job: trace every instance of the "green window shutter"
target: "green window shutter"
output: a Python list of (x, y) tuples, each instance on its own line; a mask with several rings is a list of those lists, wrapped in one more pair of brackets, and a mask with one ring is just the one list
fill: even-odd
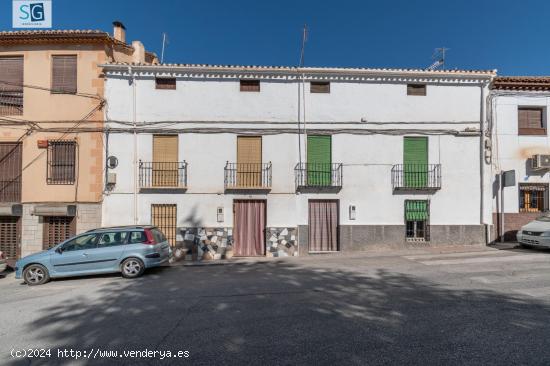
[(429, 216), (428, 209), (428, 201), (424, 200), (405, 200), (405, 219), (408, 221), (427, 221)]
[(308, 185), (331, 186), (331, 167), (332, 163), (331, 154), (331, 135), (320, 135), (318, 136), (307, 136), (307, 163)]
[(428, 165), (428, 137), (404, 137), (404, 149), (403, 170), (405, 187), (416, 188), (426, 187), (427, 183)]

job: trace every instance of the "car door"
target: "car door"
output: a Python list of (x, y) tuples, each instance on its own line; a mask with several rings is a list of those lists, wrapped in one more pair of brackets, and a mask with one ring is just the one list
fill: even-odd
[(54, 271), (59, 274), (66, 275), (75, 275), (87, 273), (93, 269), (93, 263), (91, 260), (91, 254), (96, 248), (98, 239), (96, 233), (80, 235), (69, 240), (64, 243), (51, 253), (50, 260)]
[(122, 231), (114, 231), (112, 232), (103, 232), (98, 235), (98, 245), (91, 258), (95, 261), (95, 268), (100, 271), (114, 271), (118, 270), (119, 261), (125, 248), (128, 236), (128, 232)]

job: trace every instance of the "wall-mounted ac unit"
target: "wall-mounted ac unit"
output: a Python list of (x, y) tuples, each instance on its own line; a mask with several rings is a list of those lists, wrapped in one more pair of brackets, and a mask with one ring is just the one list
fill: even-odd
[(538, 155), (533, 155), (532, 160), (532, 169), (535, 170), (550, 169), (550, 155), (546, 154), (536, 154)]

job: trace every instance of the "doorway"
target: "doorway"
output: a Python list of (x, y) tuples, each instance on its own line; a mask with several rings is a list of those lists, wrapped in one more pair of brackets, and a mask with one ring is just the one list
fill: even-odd
[(331, 252), (339, 250), (338, 235), (338, 228), (339, 216), (338, 207), (339, 205), (338, 200), (310, 200), (308, 204), (309, 208), (309, 252)]
[(263, 256), (265, 252), (265, 237), (266, 215), (266, 200), (235, 200), (233, 204), (234, 210), (234, 230), (233, 234), (234, 242), (233, 246), (235, 256)]

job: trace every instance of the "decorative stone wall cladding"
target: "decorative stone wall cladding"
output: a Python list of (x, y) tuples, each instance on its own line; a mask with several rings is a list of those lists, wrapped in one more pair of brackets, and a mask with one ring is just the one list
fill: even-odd
[(229, 246), (230, 249), (233, 243), (232, 228), (224, 227), (209, 228), (199, 227), (179, 227), (177, 230), (177, 241), (176, 246), (184, 250), (192, 253), (192, 260), (198, 260), (202, 259), (205, 252), (208, 252), (214, 260), (223, 259)]
[(298, 256), (298, 251), (297, 228), (291, 227), (282, 227), (278, 228), (272, 227), (266, 229), (266, 256), (273, 257)]

